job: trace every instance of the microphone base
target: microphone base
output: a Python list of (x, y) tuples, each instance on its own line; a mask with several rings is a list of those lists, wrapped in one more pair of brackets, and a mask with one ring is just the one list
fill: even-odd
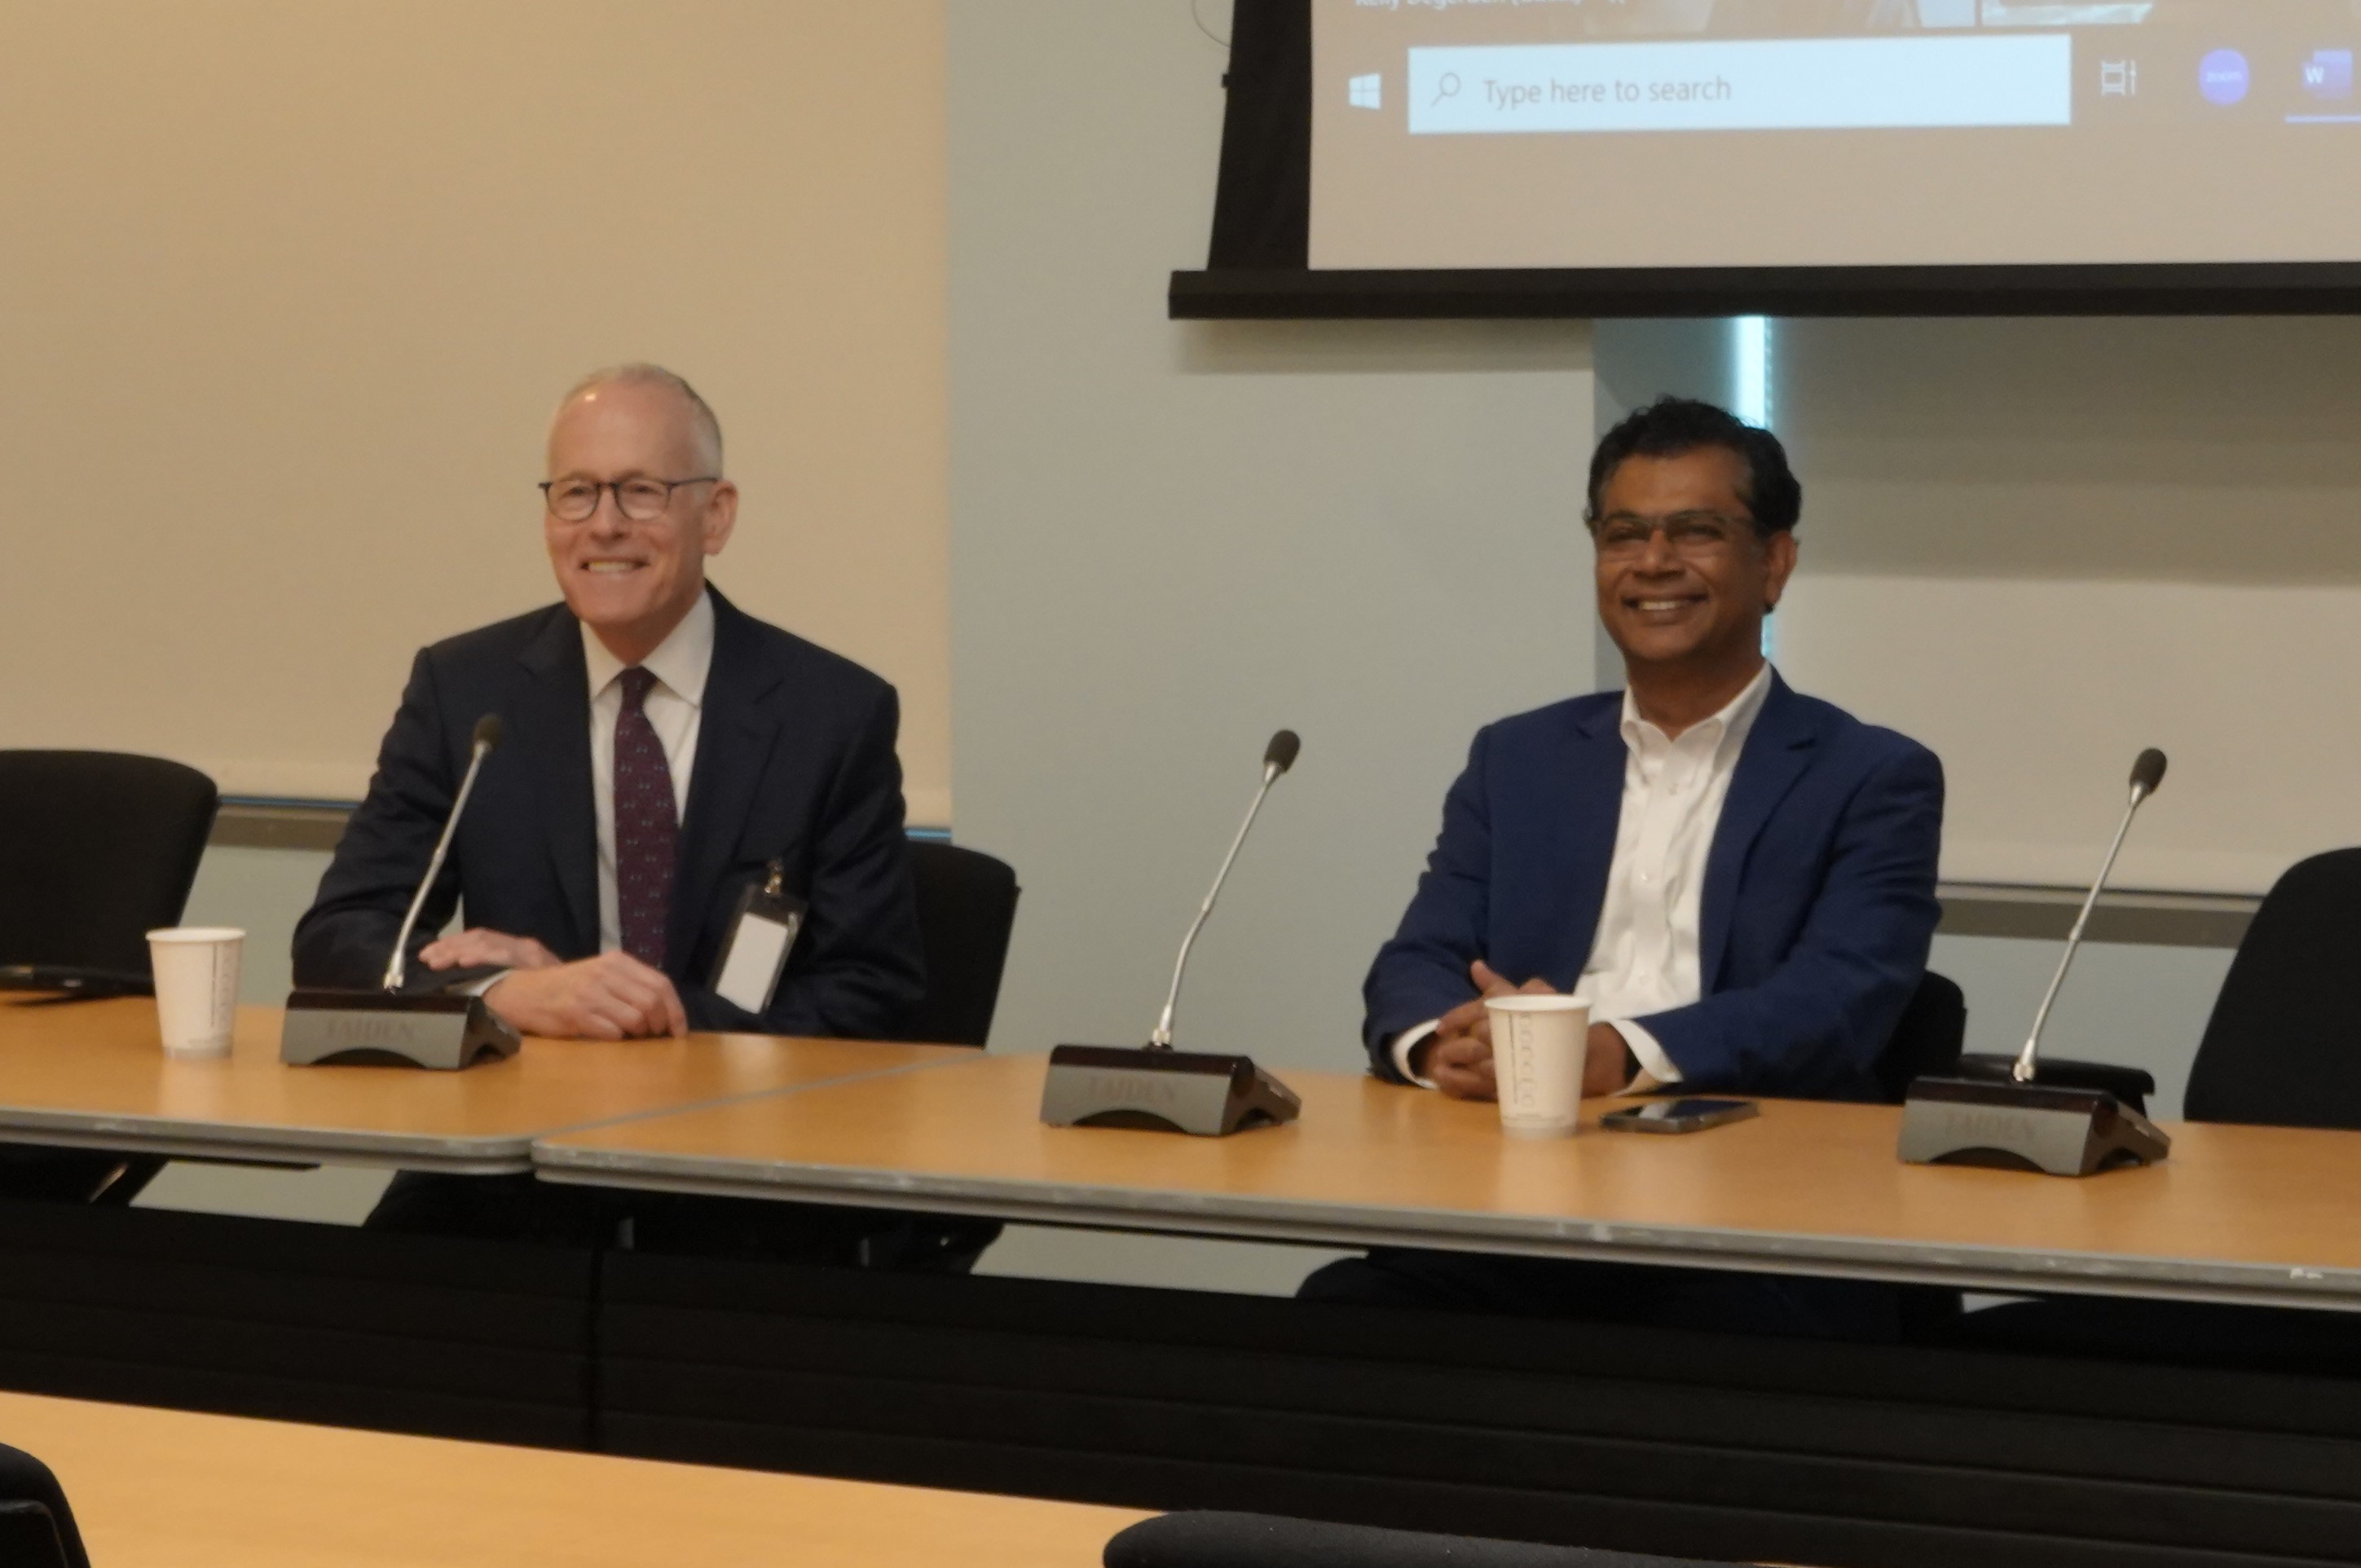
[(2103, 1090), (1950, 1078), (1921, 1078), (1908, 1088), (1897, 1153), (1905, 1163), (1974, 1166), (2081, 1177), (2131, 1166), (2146, 1166), (2169, 1157), (2170, 1138), (2140, 1113)]
[(1298, 1096), (1246, 1056), (1184, 1052), (1159, 1048), (1061, 1045), (1053, 1049), (1041, 1102), (1040, 1119), (1049, 1125), (1122, 1128), (1219, 1136), (1296, 1120), (1301, 1107)]
[[(2034, 1082), (2044, 1086), (2096, 1090), (2110, 1093), (2130, 1110), (2146, 1114), (2148, 1098), (2158, 1091), (2153, 1075), (2146, 1070), (2114, 1064), (2075, 1060), (2045, 1056), (2037, 1059)], [(1956, 1069), (1943, 1076), (1983, 1081), (2013, 1081), (2015, 1053), (1967, 1054), (1960, 1056)]]
[(521, 1036), (477, 997), (435, 993), (414, 994), (351, 990), (298, 989), (288, 1000), (279, 1059), (289, 1065), (396, 1066), (455, 1071), (485, 1060), (511, 1058), (521, 1047)]

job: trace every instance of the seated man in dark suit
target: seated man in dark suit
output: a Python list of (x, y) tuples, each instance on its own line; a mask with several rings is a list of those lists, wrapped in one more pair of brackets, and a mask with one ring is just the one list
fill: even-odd
[[(1924, 747), (1790, 690), (1763, 657), (1763, 627), (1795, 566), (1801, 491), (1776, 438), (1707, 404), (1668, 398), (1631, 416), (1601, 443), (1591, 466), (1588, 508), (1599, 618), (1626, 660), (1629, 690), (1574, 699), (1487, 727), (1445, 802), (1442, 832), (1397, 935), (1380, 949), (1366, 983), (1366, 1042), (1379, 1077), (1476, 1100), (1495, 1094), (1486, 996), (1514, 990), (1579, 993), (1592, 1002), (1585, 1093), (1666, 1086), (1795, 1097), (1873, 1099), (1872, 1068), (1922, 976), (1938, 914), (1935, 893), (1943, 790), (1939, 762)], [(1868, 1285), (1384, 1251), (1331, 1266), (1306, 1281), (1306, 1296), (1853, 1335), (1890, 1332), (1893, 1293)]]
[[(466, 769), (478, 718), (500, 715), (505, 739), (483, 766), (447, 863), (421, 916), (418, 961), (434, 983), (478, 988), (489, 1008), (527, 1035), (611, 1040), (704, 1029), (860, 1037), (890, 1035), (924, 993), (924, 967), (904, 828), (894, 688), (856, 664), (741, 612), (705, 581), (705, 562), (730, 541), (739, 493), (724, 476), (719, 422), (693, 389), (671, 372), (637, 365), (590, 377), (562, 402), (550, 434), (544, 534), (565, 602), (441, 642), (420, 652), (371, 783), (293, 939), (299, 985), (374, 986)], [(663, 1203), (500, 1180), (403, 1176), (371, 1221), (381, 1225), (578, 1239), (664, 1209)], [(717, 993), (714, 976), (737, 900), (774, 865), (809, 910), (770, 1002), (758, 1014)], [(732, 1223), (773, 1233), (793, 1206), (753, 1205)], [(427, 941), (463, 905), (467, 929)], [(700, 1228), (730, 1210), (697, 1204)]]

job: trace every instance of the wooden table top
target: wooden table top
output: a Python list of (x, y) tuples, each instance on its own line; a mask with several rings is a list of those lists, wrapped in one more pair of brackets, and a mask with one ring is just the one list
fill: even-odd
[(1095, 1568), (1108, 1537), (1147, 1515), (1126, 1510), (528, 1449), (0, 1394), (0, 1441), (40, 1457), (58, 1474), (93, 1563), (101, 1568), (511, 1568), (530, 1564), (587, 1568), (795, 1563), (799, 1568)]
[(1951, 1283), (1984, 1288), (2047, 1288), (2361, 1309), (2361, 1135), (2197, 1124), (2172, 1125), (2173, 1156), (2162, 1164), (2077, 1180), (1997, 1170), (1906, 1166), (1896, 1157), (1898, 1108), (1765, 1101), (1759, 1118), (1686, 1136), (1644, 1136), (1585, 1130), (1571, 1139), (1535, 1142), (1503, 1137), (1494, 1108), (1383, 1084), (1363, 1075), (1284, 1073), (1304, 1102), (1300, 1122), (1219, 1139), (1041, 1125), (1037, 1112), (1047, 1058), (1003, 1056), (566, 1135), (535, 1146), (545, 1178), (950, 1209), (1041, 1222), (1357, 1245), (1397, 1244)]
[(957, 1047), (717, 1035), (625, 1042), (527, 1041), (516, 1058), (451, 1071), (376, 1067), (285, 1067), (277, 1058), (280, 1009), (240, 1008), (232, 1057), (219, 1061), (178, 1061), (162, 1054), (153, 1001), (134, 998), (47, 1007), (0, 1003), (0, 1137), (159, 1153), (383, 1164), (477, 1173), (530, 1169), (533, 1139), (558, 1130), (870, 1073), (939, 1064), (975, 1054)]

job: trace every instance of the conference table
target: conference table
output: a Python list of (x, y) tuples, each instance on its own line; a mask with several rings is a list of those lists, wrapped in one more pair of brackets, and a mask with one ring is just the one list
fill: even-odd
[[(1808, 1561), (1995, 1560), (2065, 1564), (2333, 1560), (2361, 1533), (2361, 1429), (2345, 1378), (1928, 1344), (1837, 1344), (1571, 1322), (1431, 1336), (1406, 1321), (1324, 1303), (609, 1251), (595, 1256), (205, 1216), (10, 1204), (0, 1243), (0, 1358), (19, 1387), (605, 1450), (609, 1454), (1157, 1507), (1232, 1507), (1716, 1557)], [(1395, 1245), (2078, 1294), (2312, 1308), (2302, 1322), (2334, 1332), (2361, 1303), (2361, 1137), (2334, 1132), (2180, 1124), (2170, 1160), (2083, 1179), (1900, 1163), (1897, 1107), (1766, 1101), (1754, 1119), (1682, 1137), (1601, 1133), (1534, 1142), (1503, 1136), (1494, 1110), (1345, 1073), (1284, 1069), (1301, 1119), (1220, 1139), (1040, 1124), (1045, 1058), (929, 1047), (716, 1036), (605, 1045), (530, 1040), (517, 1058), (452, 1073), (280, 1065), (274, 1010), (247, 1009), (227, 1061), (162, 1058), (150, 1003), (0, 1006), (0, 1138), (238, 1158), (532, 1171), (555, 1181), (984, 1215), (1022, 1222), (1352, 1246)]]
[(282, 1010), (251, 1005), (238, 1009), (232, 1055), (218, 1060), (175, 1060), (162, 1052), (153, 1001), (131, 998), (57, 1005), (0, 1002), (0, 1139), (135, 1153), (266, 1162), (373, 1165), (466, 1175), (526, 1172), (535, 1138), (624, 1118), (692, 1108), (864, 1074), (896, 1071), (972, 1057), (958, 1047), (714, 1035), (630, 1042), (528, 1041), (514, 1059), (453, 1072), (378, 1067), (290, 1068), (277, 1060)]
[(2081, 1179), (1901, 1164), (1894, 1155), (1900, 1111), (1883, 1106), (1766, 1101), (1759, 1118), (1683, 1137), (1603, 1134), (1591, 1120), (1576, 1138), (1532, 1141), (1503, 1136), (1492, 1108), (1386, 1085), (1362, 1074), (1287, 1071), (1305, 1107), (1299, 1122), (1221, 1138), (1042, 1125), (1038, 1114), (1046, 1057), (986, 1055), (961, 1047), (728, 1035), (626, 1042), (528, 1041), (516, 1058), (451, 1073), (385, 1068), (288, 1068), (276, 1060), (279, 1009), (241, 1008), (230, 1058), (175, 1061), (159, 1051), (152, 1003), (127, 999), (54, 1007), (0, 1005), (0, 1139), (230, 1159), (370, 1164), (461, 1173), (533, 1171), (555, 1181), (969, 1213), (1016, 1221), (1347, 1246), (1411, 1245), (2031, 1290), (2361, 1310), (2361, 1232), (2349, 1219), (2361, 1188), (2361, 1136), (2330, 1131), (2181, 1124), (2169, 1161)]
[(104, 1568), (489, 1568), (563, 1563), (571, 1568), (646, 1568), (650, 1564), (796, 1563), (799, 1568), (933, 1568), (950, 1562), (989, 1568), (1087, 1568), (1099, 1563), (1107, 1539), (1147, 1515), (1132, 1510), (478, 1443), (0, 1393), (0, 1441), (37, 1455), (59, 1475), (93, 1563)]
[(2159, 1165), (2073, 1179), (1993, 1169), (1908, 1166), (1896, 1159), (1896, 1107), (1768, 1101), (1757, 1118), (1689, 1135), (1631, 1135), (1600, 1131), (1598, 1102), (1576, 1137), (1537, 1141), (1503, 1136), (1493, 1107), (1387, 1085), (1359, 1073), (1286, 1072), (1304, 1103), (1299, 1122), (1217, 1139), (1040, 1124), (1045, 1056), (965, 1057), (920, 1071), (849, 1079), (552, 1135), (536, 1142), (533, 1157), (544, 1179), (976, 1213), (1014, 1220), (1339, 1245), (1405, 1245), (2032, 1290), (2361, 1310), (2361, 1230), (2351, 1220), (2361, 1189), (2361, 1136), (2330, 1131), (2173, 1124), (2174, 1154)]

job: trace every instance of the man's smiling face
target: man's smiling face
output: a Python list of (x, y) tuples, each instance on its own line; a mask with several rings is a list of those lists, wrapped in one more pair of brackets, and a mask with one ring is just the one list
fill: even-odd
[(1782, 594), (1796, 554), (1793, 535), (1783, 532), (1763, 540), (1752, 521), (1745, 458), (1722, 447), (1702, 447), (1672, 456), (1633, 455), (1619, 465), (1601, 490), (1593, 524), (1598, 613), (1612, 641), (1631, 663), (1662, 666), (1718, 663), (1760, 644), (1762, 620)]
[[(578, 523), (544, 513), (545, 541), (559, 586), (569, 609), (628, 663), (639, 662), (676, 626), (704, 588), (704, 557), (720, 552), (734, 521), (736, 488), (716, 476), (715, 482), (684, 485), (671, 491), (662, 514), (648, 522), (627, 520), (613, 491), (601, 491), (593, 515)], [(547, 471), (554, 487), (576, 481), (607, 486), (637, 478), (670, 482), (705, 476), (692, 409), (675, 389), (652, 381), (615, 380), (593, 386), (566, 403), (551, 428)]]

